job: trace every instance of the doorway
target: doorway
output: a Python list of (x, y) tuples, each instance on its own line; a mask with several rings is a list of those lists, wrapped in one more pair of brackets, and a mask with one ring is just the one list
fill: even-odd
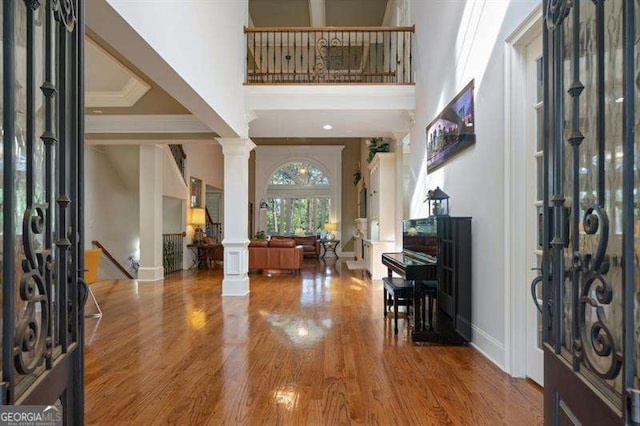
[(542, 267), (542, 242), (539, 237), (542, 229), (543, 185), (543, 81), (542, 37), (540, 33), (526, 48), (526, 147), (527, 151), (526, 222), (527, 269), (529, 273), (529, 278), (525, 283), (530, 283), (531, 297), (526, 298), (526, 376), (543, 386), (543, 361), (542, 314), (538, 307), (542, 306), (542, 280), (540, 279)]

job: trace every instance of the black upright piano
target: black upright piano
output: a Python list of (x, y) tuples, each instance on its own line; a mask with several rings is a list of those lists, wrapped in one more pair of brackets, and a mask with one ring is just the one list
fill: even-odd
[[(414, 322), (412, 332), (412, 340), (420, 342), (457, 343), (465, 343), (471, 340), (471, 218), (467, 217), (433, 216), (422, 219), (403, 220), (403, 251), (399, 253), (383, 253), (381, 262), (387, 266), (390, 277), (393, 271), (414, 285)], [(425, 317), (420, 311), (426, 307), (418, 302), (425, 292), (432, 288), (434, 283), (438, 286), (433, 324), (426, 324), (420, 319)]]

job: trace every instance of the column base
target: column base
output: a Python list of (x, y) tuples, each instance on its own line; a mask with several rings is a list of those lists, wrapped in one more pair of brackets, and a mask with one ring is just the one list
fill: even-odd
[(138, 271), (138, 275), (137, 282), (152, 282), (156, 281), (163, 280), (164, 276), (164, 267), (140, 267)]
[(244, 296), (248, 295), (250, 291), (250, 287), (249, 285), (250, 281), (248, 276), (244, 277), (225, 277), (222, 282), (222, 297), (233, 296)]

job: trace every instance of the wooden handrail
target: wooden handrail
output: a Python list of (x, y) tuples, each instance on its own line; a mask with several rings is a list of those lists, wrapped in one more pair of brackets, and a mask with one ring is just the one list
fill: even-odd
[(166, 236), (179, 236), (186, 237), (186, 232), (181, 232), (183, 233), (164, 233), (161, 235)]
[(265, 32), (330, 32), (351, 32), (355, 31), (364, 32), (415, 32), (415, 25), (411, 26), (401, 27), (376, 27), (372, 26), (352, 27), (248, 27), (244, 27), (244, 33)]
[(128, 278), (131, 279), (135, 279), (115, 258), (99, 241), (93, 239), (92, 243), (95, 247), (100, 248), (108, 259)]
[(209, 211), (207, 207), (205, 205), (205, 211), (207, 218), (208, 222), (212, 224), (214, 224), (213, 220), (212, 219)]

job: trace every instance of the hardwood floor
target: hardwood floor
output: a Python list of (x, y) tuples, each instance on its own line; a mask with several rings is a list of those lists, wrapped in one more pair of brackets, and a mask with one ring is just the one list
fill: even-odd
[(393, 336), (392, 319), (383, 320), (381, 284), (370, 284), (359, 271), (349, 272), (338, 260), (320, 261), (306, 261), (301, 275), (251, 276), (251, 297), (221, 299), (221, 271), (182, 272), (171, 275), (164, 283), (140, 284), (127, 280), (99, 282), (92, 287), (105, 315), (101, 320), (86, 319), (86, 423), (91, 424), (271, 424), (374, 424), (423, 425), (440, 424), (485, 425), (508, 424), (527, 425), (542, 424), (542, 392), (527, 380), (511, 379), (472, 347), (416, 346), (408, 339), (405, 321), (401, 319), (399, 335)]

